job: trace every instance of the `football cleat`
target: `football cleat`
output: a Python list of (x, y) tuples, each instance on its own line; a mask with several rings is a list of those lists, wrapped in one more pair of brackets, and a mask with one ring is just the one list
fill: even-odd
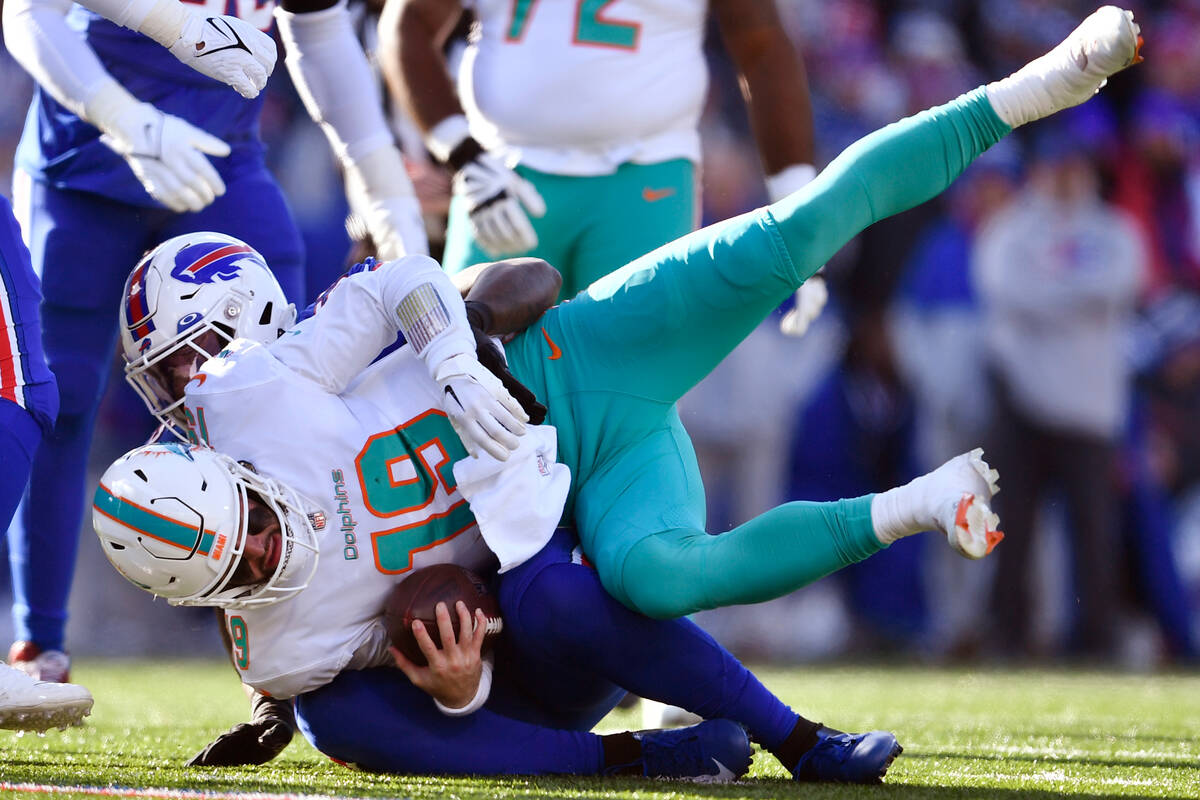
[(1008, 77), (987, 86), (989, 100), (1002, 118), (1013, 127), (1083, 103), (1105, 85), (1108, 77), (1142, 60), (1140, 53), (1143, 41), (1131, 11), (1108, 5), (1092, 13), (1058, 46)]
[(11, 647), (8, 656), (8, 661), (11, 666), (24, 672), (35, 680), (48, 682), (67, 683), (70, 677), (70, 658), (65, 652), (58, 650), (43, 650), (32, 641), (15, 641)]
[(817, 743), (801, 757), (792, 774), (795, 780), (803, 782), (834, 782), (872, 784), (880, 782), (895, 759), (903, 750), (893, 734), (881, 730), (858, 734), (850, 734), (822, 726), (817, 731)]
[(718, 719), (679, 729), (642, 731), (632, 734), (641, 746), (641, 764), (643, 774), (648, 777), (679, 779), (699, 783), (723, 783), (735, 780), (748, 772), (751, 763), (752, 749), (748, 736), (742, 726), (730, 720)]
[(0, 663), (0, 727), (15, 730), (41, 732), (56, 727), (60, 729), (80, 723), (91, 711), (94, 701), (88, 690), (75, 684), (43, 681), (36, 680), (21, 670)]
[(976, 448), (947, 462), (928, 476), (939, 495), (946, 498), (939, 502), (936, 518), (937, 528), (945, 533), (950, 546), (962, 556), (975, 560), (987, 556), (1004, 537), (998, 529), (999, 517), (990, 510), (989, 501), (999, 490), (999, 474), (984, 461), (982, 448)]

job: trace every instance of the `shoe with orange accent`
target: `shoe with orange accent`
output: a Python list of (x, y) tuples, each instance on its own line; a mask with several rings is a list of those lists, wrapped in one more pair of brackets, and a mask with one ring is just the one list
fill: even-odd
[(10, 665), (24, 672), (36, 680), (57, 683), (68, 683), (70, 676), (70, 657), (61, 650), (43, 650), (32, 641), (17, 641), (11, 646), (8, 656), (8, 661)]
[(1059, 46), (1002, 80), (987, 85), (987, 95), (997, 114), (1012, 128), (1085, 102), (1105, 85), (1109, 76), (1142, 61), (1140, 51), (1143, 41), (1132, 12), (1110, 5), (1093, 12)]
[(929, 476), (941, 482), (948, 497), (940, 503), (936, 519), (938, 529), (945, 533), (951, 547), (959, 554), (970, 559), (979, 559), (987, 556), (1004, 537), (997, 528), (1000, 519), (990, 508), (989, 501), (999, 490), (999, 474), (984, 461), (982, 448), (976, 448), (949, 461)]

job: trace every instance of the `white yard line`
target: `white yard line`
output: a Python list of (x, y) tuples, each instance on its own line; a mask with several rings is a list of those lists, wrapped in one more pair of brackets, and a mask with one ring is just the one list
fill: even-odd
[(131, 798), (163, 798), (167, 800), (366, 800), (362, 798), (351, 798), (340, 796), (287, 793), (278, 793), (192, 790), (184, 789), (87, 786), (65, 786), (29, 783), (12, 783), (0, 781), (0, 791), (34, 794), (78, 794), (102, 797)]

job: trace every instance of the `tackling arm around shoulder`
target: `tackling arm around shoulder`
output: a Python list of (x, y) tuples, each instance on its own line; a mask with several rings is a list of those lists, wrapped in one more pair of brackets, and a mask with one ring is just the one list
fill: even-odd
[(302, 322), (270, 346), (273, 354), (292, 370), (335, 394), (341, 392), (394, 340), (397, 332), (402, 332), (409, 347), (420, 358), (443, 394), (442, 408), (472, 456), (483, 450), (502, 460), (517, 447), (529, 416), (498, 379), (481, 364), (476, 354), (476, 338), (470, 326), (462, 297), (435, 260), (424, 256), (409, 256), (346, 277), (329, 290), (319, 313)]

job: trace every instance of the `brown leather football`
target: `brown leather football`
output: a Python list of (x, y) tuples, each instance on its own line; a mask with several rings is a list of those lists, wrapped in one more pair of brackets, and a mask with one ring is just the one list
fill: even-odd
[(425, 665), (427, 661), (412, 631), (412, 623), (418, 620), (422, 622), (434, 643), (440, 648), (441, 644), (435, 612), (437, 603), (445, 602), (450, 613), (456, 639), (459, 635), (459, 619), (454, 605), (461, 599), (473, 613), (476, 608), (482, 609), (487, 617), (487, 630), (483, 646), (484, 653), (489, 649), (502, 627), (497, 601), (481, 578), (470, 570), (451, 564), (440, 564), (416, 570), (399, 583), (392, 591), (385, 606), (385, 622), (390, 642), (417, 665)]

